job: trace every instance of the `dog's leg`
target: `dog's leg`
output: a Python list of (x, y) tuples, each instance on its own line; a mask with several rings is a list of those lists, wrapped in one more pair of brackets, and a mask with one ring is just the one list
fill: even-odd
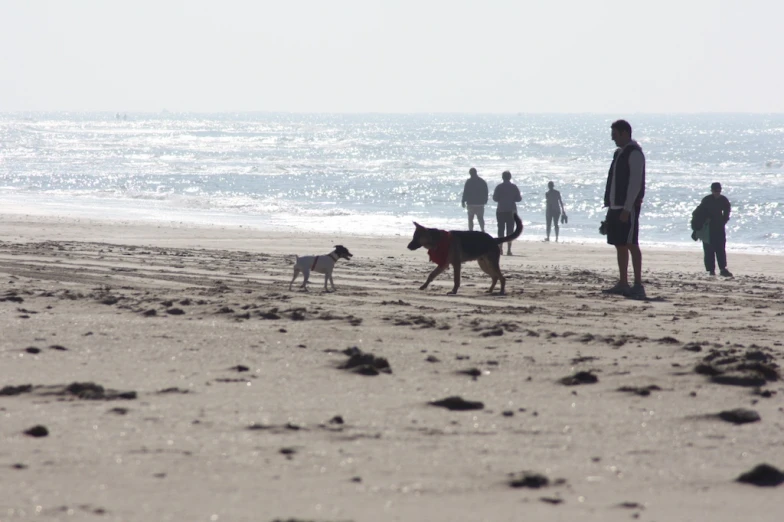
[(491, 259), (489, 259), (491, 270), (490, 276), (494, 279), (488, 292), (492, 292), (495, 286), (497, 280), (500, 280), (500, 286), (501, 286), (499, 295), (505, 295), (505, 285), (506, 279), (503, 275), (500, 268), (500, 253), (497, 255), (493, 255)]
[(294, 270), (292, 279), (289, 286), (289, 290), (291, 290), (292, 286), (292, 285), (296, 279), (300, 271), (299, 269), (295, 267)]
[(435, 268), (429, 275), (426, 281), (419, 289), (424, 291), (432, 281), (447, 268), (448, 264), (443, 266), (440, 266)]
[(461, 278), (461, 263), (460, 262), (456, 263), (453, 263), (454, 281), (454, 285), (452, 290), (447, 295), (452, 295), (456, 294), (460, 286)]
[(501, 282), (501, 286), (500, 295), (504, 295), (505, 291), (505, 278), (501, 275), (500, 271), (495, 274), (491, 274), (492, 281), (490, 287), (487, 291), (488, 294), (492, 294), (497, 282), (500, 280)]
[(310, 271), (311, 270), (306, 268), (302, 270), (303, 276), (304, 279), (302, 285), (300, 286), (306, 290), (307, 290), (307, 284), (309, 281)]
[(335, 291), (336, 290), (333, 279), (332, 272), (331, 270), (329, 273), (329, 280), (333, 291)]
[[(487, 257), (482, 257), (477, 260), (479, 265), (483, 272), (484, 272), (490, 276), (492, 280), (491, 286), (487, 293), (491, 293), (495, 287), (498, 277), (496, 277), (496, 272), (493, 271), (493, 264), (492, 260)], [(490, 257), (494, 256), (490, 253)]]
[[(329, 270), (325, 271), (324, 286), (324, 290), (327, 291), (328, 291), (328, 285), (327, 287), (328, 282), (331, 278), (331, 272), (332, 271)], [(333, 283), (333, 287), (334, 289), (334, 285)]]
[(491, 285), (489, 289), (488, 288), (487, 293), (492, 294), (493, 291), (499, 278), (491, 274)]

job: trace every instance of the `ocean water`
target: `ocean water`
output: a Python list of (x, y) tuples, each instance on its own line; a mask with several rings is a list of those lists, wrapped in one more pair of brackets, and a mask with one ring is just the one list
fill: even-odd
[[(545, 234), (544, 194), (551, 179), (562, 194), (570, 222), (560, 230), (563, 241), (591, 243), (605, 240), (598, 233), (606, 175), (613, 152), (609, 115), (473, 115), (451, 114), (394, 115), (288, 114), (247, 113), (231, 114), (128, 114), (124, 117), (106, 113), (0, 113), (0, 208), (40, 214), (148, 221), (245, 225), (262, 229), (377, 235), (410, 235), (413, 219), (427, 226), (464, 230), (468, 224), (460, 200), (469, 167), (476, 167), (492, 191), (504, 170), (510, 170), (524, 197), (518, 208), (526, 227), (522, 240), (542, 240)], [(647, 187), (641, 222), (641, 243), (694, 248), (689, 225), (690, 214), (713, 181), (720, 181), (734, 209), (728, 228), (728, 250), (784, 254), (784, 115), (627, 115), (647, 158)], [(487, 232), (495, 233), (495, 204), (486, 208)]]

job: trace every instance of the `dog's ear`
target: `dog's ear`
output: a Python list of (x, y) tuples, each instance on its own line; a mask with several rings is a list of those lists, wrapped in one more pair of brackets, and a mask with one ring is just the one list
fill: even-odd
[(419, 224), (418, 223), (414, 221), (413, 224), (418, 228), (425, 228)]

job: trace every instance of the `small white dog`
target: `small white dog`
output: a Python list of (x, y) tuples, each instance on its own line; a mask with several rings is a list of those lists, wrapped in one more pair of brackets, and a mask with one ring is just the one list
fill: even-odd
[(324, 287), (327, 291), (327, 282), (331, 283), (333, 291), (335, 287), (332, 277), (332, 272), (337, 261), (341, 258), (348, 260), (354, 256), (343, 245), (336, 245), (334, 250), (327, 255), (315, 256), (296, 256), (296, 259), (293, 270), (293, 277), (289, 286), (290, 290), (299, 273), (303, 273), (304, 280), (301, 287), (307, 290), (307, 285), (311, 271), (325, 274)]

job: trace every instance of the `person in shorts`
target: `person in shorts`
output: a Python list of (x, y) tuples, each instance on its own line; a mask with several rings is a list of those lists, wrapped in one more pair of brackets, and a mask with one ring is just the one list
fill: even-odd
[[(608, 173), (603, 204), (609, 209), (605, 220), (608, 244), (615, 246), (619, 271), (619, 282), (611, 288), (602, 290), (603, 293), (622, 295), (643, 300), (646, 296), (641, 278), (642, 256), (639, 244), (639, 219), (645, 191), (645, 157), (639, 144), (632, 139), (632, 127), (626, 120), (617, 120), (611, 124), (611, 137), (617, 147)], [(628, 264), (631, 255), (634, 280), (631, 286), (628, 280)]]
[(467, 209), (468, 219), (468, 227), (469, 231), (473, 231), (474, 221), (474, 215), (476, 217), (482, 232), (485, 232), (484, 219), (484, 210), (487, 203), (489, 194), (487, 184), (485, 180), (479, 177), (475, 168), (470, 168), (469, 173), (470, 177), (465, 183), (462, 198), (462, 207)]

